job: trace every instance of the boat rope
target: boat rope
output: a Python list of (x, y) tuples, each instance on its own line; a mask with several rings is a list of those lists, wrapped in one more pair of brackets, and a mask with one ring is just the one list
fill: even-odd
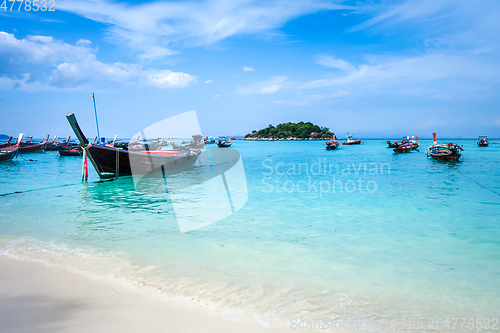
[(500, 193), (483, 185), (474, 179), (466, 175), (461, 172), (459, 171), (461, 170), (456, 169), (457, 172), (463, 176), (469, 179), (477, 184), (483, 188), (494, 193), (498, 195), (500, 195)]
[(38, 160), (29, 159), (25, 159), (19, 151), (18, 151), (17, 155), (22, 157), (25, 161), (36, 161)]
[[(77, 183), (60, 185), (42, 188), (36, 189), (30, 189), (22, 191), (18, 191), (6, 193), (2, 193), (1, 192), (0, 197), (5, 196), (16, 194), (20, 194), (29, 192), (33, 192), (45, 190), (60, 188), (65, 187), (81, 185), (81, 182)], [(102, 183), (116, 180), (116, 178), (112, 178), (114, 179), (105, 180), (101, 180), (93, 182), (94, 183)]]

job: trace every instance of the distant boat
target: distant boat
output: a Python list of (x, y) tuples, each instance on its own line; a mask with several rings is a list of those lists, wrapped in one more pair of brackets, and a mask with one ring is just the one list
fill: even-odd
[(463, 151), (463, 146), (459, 146), (455, 143), (442, 144), (438, 144), (436, 138), (436, 133), (433, 133), (433, 137), (434, 141), (433, 145), (427, 148), (428, 155), (436, 159), (448, 161), (458, 161), (462, 155), (460, 151)]
[(400, 144), (394, 149), (394, 153), (398, 154), (405, 153), (410, 153), (413, 148), (413, 144), (403, 139), (401, 144)]
[(342, 143), (342, 145), (350, 145), (361, 144), (361, 139), (354, 140), (353, 135), (351, 135), (347, 134), (347, 139), (346, 139), (347, 141)]
[(393, 142), (392, 142), (389, 140), (387, 140), (388, 148), (397, 148), (399, 144), (397, 141)]
[(25, 143), (21, 142), (19, 146), (19, 152), (22, 153), (31, 152), (35, 152), (43, 150), (44, 147), (48, 140), (49, 136), (50, 135), (47, 135), (45, 141), (40, 143), (33, 143), (31, 142), (32, 138), (31, 136), (28, 141), (24, 142)]
[(87, 155), (94, 167), (100, 178), (111, 178), (119, 176), (155, 174), (167, 172), (184, 167), (190, 166), (196, 162), (201, 150), (182, 151), (152, 151), (147, 149), (140, 152), (130, 151), (98, 144), (93, 144), (88, 141), (81, 129), (73, 113), (68, 113), (66, 116), (83, 149), (87, 149)]
[(489, 145), (489, 141), (487, 141), (487, 136), (485, 135), (481, 136), (478, 137), (477, 145), (480, 147), (487, 147)]
[(51, 142), (47, 142), (44, 147), (44, 150), (47, 151), (55, 151), (59, 150), (59, 143), (55, 142), (57, 140), (57, 136), (55, 136), (53, 140)]
[[(230, 147), (232, 144), (231, 140), (231, 136), (229, 136), (229, 139), (224, 141), (221, 139), (218, 140), (217, 145), (217, 146), (222, 148), (226, 147)], [(226, 138), (224, 137), (223, 137), (221, 138)]]
[(0, 148), (0, 162), (5, 161), (7, 161), (11, 160), (18, 155), (19, 151), (19, 146), (23, 136), (23, 134), (21, 133), (16, 144), (8, 147)]
[(339, 146), (339, 142), (337, 141), (335, 141), (337, 136), (333, 135), (332, 141), (327, 141), (326, 144), (326, 149), (329, 150), (336, 150)]
[(9, 137), (7, 142), (3, 143), (0, 144), (0, 148), (3, 148), (11, 146), (11, 141), (13, 137), (11, 136)]
[(82, 156), (83, 154), (83, 150), (79, 144), (70, 144), (72, 145), (67, 145), (66, 147), (59, 149), (59, 152), (60, 156)]
[(205, 144), (214, 144), (216, 143), (215, 139), (211, 136), (209, 136), (205, 138)]

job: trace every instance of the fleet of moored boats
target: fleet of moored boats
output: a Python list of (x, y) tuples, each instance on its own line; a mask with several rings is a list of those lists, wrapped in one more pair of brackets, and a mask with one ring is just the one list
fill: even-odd
[[(436, 133), (433, 133), (433, 144), (427, 148), (427, 156), (437, 159), (447, 161), (459, 161), (462, 155), (463, 146), (459, 146), (453, 142), (445, 144), (441, 144), (437, 143), (437, 138)], [(403, 138), (401, 142), (392, 142), (387, 140), (388, 147), (393, 149), (395, 154), (409, 153), (413, 150), (418, 150), (420, 144), (417, 136), (412, 136), (411, 138), (408, 136)], [(326, 142), (326, 150), (336, 150), (340, 146), (334, 134), (333, 140)], [(487, 147), (489, 144), (486, 134), (478, 137), (477, 145), (480, 147)], [(361, 139), (354, 140), (352, 135), (348, 134), (346, 141), (343, 145), (361, 144)]]
[[(223, 149), (232, 145), (231, 137), (219, 137), (217, 141), (212, 137), (203, 137), (198, 134), (193, 135), (191, 140), (177, 143), (162, 138), (146, 141), (140, 141), (140, 135), (132, 142), (117, 141), (117, 135), (113, 140), (100, 142), (96, 136), (92, 142), (84, 135), (80, 128), (73, 113), (68, 113), (66, 117), (80, 143), (70, 142), (71, 135), (61, 142), (56, 142), (57, 136), (50, 142), (48, 134), (44, 142), (32, 142), (32, 137), (22, 141), (24, 135), (20, 134), (16, 142), (12, 143), (13, 136), (9, 138), (7, 142), (0, 144), (0, 161), (11, 160), (20, 153), (42, 151), (58, 151), (61, 156), (88, 156), (100, 178), (107, 178), (125, 175), (138, 174), (147, 174), (161, 171), (163, 172), (191, 165), (198, 160), (201, 150), (205, 145), (214, 144)], [(463, 147), (453, 142), (445, 144), (437, 144), (436, 133), (433, 133), (433, 144), (427, 148), (427, 155), (433, 158), (446, 161), (459, 161), (462, 155)], [(393, 142), (387, 140), (388, 147), (393, 149), (395, 154), (409, 153), (414, 150), (418, 150), (420, 144), (417, 136), (407, 136), (400, 142)], [(334, 134), (332, 141), (326, 141), (326, 150), (337, 150), (340, 144)], [(342, 145), (361, 145), (362, 139), (354, 139), (352, 134), (348, 135)], [(486, 147), (490, 144), (484, 134), (478, 138), (477, 145), (481, 147)], [(169, 146), (167, 150), (163, 148)]]

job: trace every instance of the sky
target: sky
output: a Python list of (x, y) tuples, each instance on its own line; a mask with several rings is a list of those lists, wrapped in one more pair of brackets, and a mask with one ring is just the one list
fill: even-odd
[(440, 137), (500, 137), (500, 2), (493, 0), (326, 1), (320, 0), (254, 1), (246, 0), (182, 1), (119, 1), (97, 0), (75, 1), (53, 0), (51, 11), (16, 5), (0, 8), (0, 134), (16, 135), (20, 132), (37, 137), (73, 135), (65, 117), (66, 112), (74, 112), (85, 134), (92, 138), (96, 133), (92, 93), (95, 93), (101, 136), (126, 138), (155, 123), (184, 112), (195, 110), (204, 135), (242, 135), (277, 123), (307, 121), (326, 127), (341, 137), (348, 132), (362, 138), (396, 138), (406, 135), (429, 137), (436, 131)]

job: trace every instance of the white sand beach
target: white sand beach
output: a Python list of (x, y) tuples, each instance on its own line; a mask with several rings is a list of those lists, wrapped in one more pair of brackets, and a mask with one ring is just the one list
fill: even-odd
[(205, 309), (157, 299), (112, 283), (78, 275), (62, 268), (50, 266), (37, 262), (16, 260), (0, 255), (0, 331), (4, 333), (60, 332), (75, 333), (102, 332), (111, 333), (142, 332), (218, 332), (286, 332), (293, 331), (287, 327), (266, 327), (256, 323), (243, 323), (213, 315)]

